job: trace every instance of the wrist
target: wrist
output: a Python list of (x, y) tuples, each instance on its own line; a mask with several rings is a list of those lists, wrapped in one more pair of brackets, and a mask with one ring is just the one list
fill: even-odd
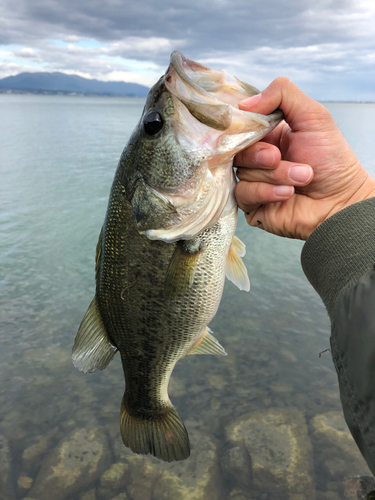
[(321, 199), (318, 204), (314, 204), (314, 208), (311, 212), (315, 215), (314, 219), (310, 218), (306, 217), (306, 221), (310, 220), (310, 222), (305, 225), (302, 239), (306, 240), (317, 227), (334, 215), (350, 206), (371, 198), (375, 198), (375, 179), (370, 176), (359, 163), (359, 169), (362, 170), (363, 174), (360, 179), (356, 180), (348, 178), (347, 184), (350, 186), (350, 190), (342, 191), (338, 194), (330, 197)]
[(360, 186), (348, 195), (342, 199), (337, 201), (331, 209), (327, 214), (322, 222), (328, 219), (333, 215), (346, 208), (352, 205), (371, 198), (375, 197), (375, 180), (367, 173), (366, 177)]

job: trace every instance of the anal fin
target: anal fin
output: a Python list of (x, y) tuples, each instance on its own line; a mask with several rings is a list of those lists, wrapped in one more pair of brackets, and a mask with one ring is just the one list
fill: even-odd
[(209, 327), (206, 327), (202, 335), (197, 342), (192, 348), (187, 355), (200, 354), (226, 355), (227, 355), (225, 350), (218, 341), (212, 334), (212, 332)]
[(81, 323), (74, 343), (72, 356), (73, 364), (76, 368), (85, 373), (94, 371), (98, 369), (103, 370), (107, 366), (114, 356), (117, 351), (116, 347), (112, 345), (108, 337), (98, 306), (96, 297), (94, 297)]
[(241, 290), (250, 291), (250, 281), (248, 275), (247, 270), (241, 258), (241, 257), (245, 255), (245, 246), (243, 242), (238, 238), (234, 235), (228, 254), (226, 264), (226, 277), (231, 281)]

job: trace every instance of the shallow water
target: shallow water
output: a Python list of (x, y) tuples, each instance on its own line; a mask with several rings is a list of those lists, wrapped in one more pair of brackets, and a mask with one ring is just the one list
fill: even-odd
[[(80, 322), (94, 293), (94, 259), (96, 242), (104, 219), (109, 191), (120, 154), (141, 113), (145, 100), (136, 98), (106, 98), (54, 96), (0, 95), (0, 219), (1, 229), (0, 322), (0, 433), (9, 451), (6, 460), (7, 477), (0, 477), (6, 484), (8, 498), (24, 499), (53, 451), (76, 429), (95, 427), (103, 430), (109, 454), (101, 470), (89, 480), (78, 485), (66, 498), (89, 500), (119, 498), (156, 500), (173, 498), (176, 493), (165, 478), (161, 493), (152, 483), (154, 477), (147, 467), (158, 467), (158, 474), (169, 472), (181, 486), (185, 498), (199, 498), (199, 481), (190, 470), (193, 463), (200, 470), (200, 445), (203, 435), (212, 448), (210, 473), (220, 487), (211, 498), (285, 498), (269, 486), (273, 476), (255, 473), (252, 497), (245, 494), (248, 485), (227, 463), (228, 448), (234, 447), (231, 426), (240, 425), (241, 417), (280, 413), (291, 424), (304, 429), (304, 443), (309, 455), (303, 472), (311, 478), (311, 496), (324, 499), (328, 491), (340, 498), (344, 477), (369, 473), (365, 462), (357, 456), (355, 444), (334, 424), (341, 412), (336, 376), (329, 353), (318, 354), (329, 347), (329, 320), (320, 299), (304, 277), (299, 260), (303, 243), (279, 238), (247, 226), (241, 213), (237, 233), (247, 246), (245, 261), (251, 281), (251, 293), (241, 292), (227, 281), (219, 311), (210, 326), (228, 353), (227, 357), (191, 356), (178, 363), (172, 377), (171, 398), (191, 433), (192, 454), (189, 465), (179, 464), (178, 475), (168, 464), (156, 465), (152, 457), (136, 463), (123, 454), (119, 433), (119, 410), (124, 384), (119, 355), (104, 372), (82, 375), (70, 363), (71, 347)], [(326, 103), (345, 136), (368, 171), (375, 175), (375, 162), (373, 152), (374, 104)], [(151, 485), (141, 494), (131, 473), (120, 486), (107, 486), (102, 472), (117, 462), (126, 463)], [(283, 467), (271, 451), (278, 447), (272, 438), (274, 429), (270, 423), (270, 442), (253, 443), (249, 448), (268, 450), (267, 468), (271, 471)], [(315, 416), (324, 414), (339, 438), (336, 444), (317, 429)], [(296, 493), (301, 471), (289, 468), (285, 499)], [(52, 490), (47, 498), (51, 500), (63, 498), (63, 493)], [(33, 460), (24, 452), (34, 445)], [(258, 458), (252, 455), (253, 467)]]

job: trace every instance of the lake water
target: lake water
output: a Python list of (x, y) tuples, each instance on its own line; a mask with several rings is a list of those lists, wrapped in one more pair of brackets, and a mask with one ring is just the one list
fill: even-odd
[[(282, 239), (248, 226), (241, 213), (237, 233), (247, 246), (245, 261), (251, 281), (251, 293), (241, 292), (228, 281), (219, 310), (210, 327), (228, 352), (228, 357), (190, 356), (178, 363), (172, 376), (170, 396), (186, 424), (191, 438), (191, 459), (177, 464), (164, 464), (151, 457), (140, 457), (127, 452), (119, 435), (119, 409), (125, 383), (118, 354), (105, 371), (84, 375), (73, 368), (70, 359), (72, 344), (82, 318), (94, 294), (94, 260), (96, 243), (104, 218), (110, 188), (118, 159), (142, 111), (144, 100), (136, 98), (0, 95), (0, 182), (1, 264), (0, 287), (0, 499), (71, 500), (153, 500), (186, 499), (333, 500), (342, 498), (345, 477), (370, 474), (343, 423), (336, 376), (329, 352), (318, 354), (329, 348), (329, 321), (323, 305), (300, 269), (300, 253), (304, 242)], [(373, 139), (375, 104), (329, 103), (325, 104), (367, 170), (375, 175)]]

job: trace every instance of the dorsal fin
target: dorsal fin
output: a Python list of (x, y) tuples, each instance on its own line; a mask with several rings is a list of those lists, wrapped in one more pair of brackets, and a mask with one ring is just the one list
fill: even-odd
[(94, 371), (98, 369), (104, 369), (112, 359), (117, 351), (117, 348), (111, 344), (98, 308), (97, 300), (95, 295), (81, 323), (74, 343), (72, 357), (73, 363), (76, 368), (85, 373)]
[(206, 327), (203, 332), (202, 336), (200, 337), (198, 341), (192, 348), (187, 355), (200, 354), (228, 355), (225, 350), (218, 341), (212, 334), (212, 332), (209, 327)]
[(226, 264), (226, 277), (231, 281), (241, 290), (250, 291), (250, 279), (249, 281), (247, 270), (241, 258), (241, 256), (245, 255), (245, 246), (243, 242), (238, 238), (234, 235), (228, 254)]

